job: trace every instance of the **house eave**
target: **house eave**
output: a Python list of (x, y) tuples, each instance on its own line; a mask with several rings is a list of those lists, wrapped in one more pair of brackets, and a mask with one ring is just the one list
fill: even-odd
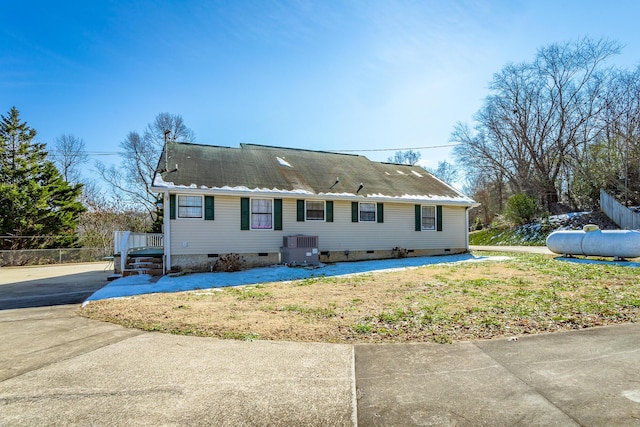
[(411, 195), (407, 194), (398, 196), (375, 194), (331, 193), (315, 193), (305, 190), (289, 190), (262, 188), (251, 189), (246, 187), (216, 187), (198, 186), (194, 183), (190, 186), (164, 184), (154, 184), (151, 188), (152, 192), (162, 193), (166, 192), (175, 193), (193, 193), (209, 195), (218, 195), (244, 197), (274, 197), (291, 199), (310, 198), (320, 198), (330, 200), (365, 201), (384, 203), (383, 202), (439, 204), (452, 206), (471, 207), (479, 206), (476, 202), (465, 197), (450, 197), (435, 195)]

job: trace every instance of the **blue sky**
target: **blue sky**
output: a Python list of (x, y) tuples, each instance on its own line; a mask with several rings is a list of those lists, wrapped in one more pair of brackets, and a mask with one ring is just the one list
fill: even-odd
[[(50, 143), (64, 132), (85, 139), (92, 161), (117, 162), (117, 157), (97, 154), (118, 152), (118, 144), (131, 130), (141, 131), (160, 111), (183, 115), (186, 125), (195, 132), (198, 143), (236, 147), (241, 142), (322, 150), (355, 150), (374, 160), (385, 161), (396, 149), (446, 145), (457, 120), (469, 122), (480, 107), (493, 74), (510, 62), (532, 61), (537, 49), (552, 42), (572, 41), (584, 37), (613, 39), (625, 45), (622, 54), (614, 57), (610, 64), (628, 69), (640, 64), (640, 39), (636, 24), (640, 13), (639, 1), (544, 0), (462, 1), (323, 0), (309, 1), (242, 1), (32, 1), (3, 1), (0, 23), (0, 114), (6, 114), (13, 105), (20, 110), (22, 118), (38, 131), (38, 141)], [(438, 161), (450, 160), (451, 148), (421, 149), (423, 166), (436, 167)]]

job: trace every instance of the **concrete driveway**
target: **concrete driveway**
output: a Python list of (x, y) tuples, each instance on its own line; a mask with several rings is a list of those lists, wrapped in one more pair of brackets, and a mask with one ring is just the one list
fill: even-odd
[(78, 317), (79, 304), (61, 305), (66, 301), (80, 302), (105, 284), (110, 271), (104, 271), (104, 264), (0, 269), (0, 373), (0, 425), (123, 425), (221, 425), (231, 426), (254, 425), (355, 425), (353, 346), (344, 345), (258, 341), (254, 342), (227, 341), (144, 332)]
[(1, 424), (14, 426), (55, 425), (95, 425), (116, 426), (149, 425), (221, 426), (268, 425), (290, 426), (353, 425), (355, 417), (353, 398), (353, 347), (346, 345), (257, 341), (253, 342), (229, 341), (154, 333), (147, 333), (77, 317), (78, 306), (49, 307), (0, 311), (0, 401)]
[(68, 264), (20, 267), (0, 267), (0, 310), (19, 308), (37, 307), (81, 303), (92, 294), (107, 284), (107, 277), (114, 271), (106, 269), (110, 266), (105, 263), (86, 263), (82, 264)]
[(640, 426), (640, 324), (632, 324), (545, 335), (529, 336), (514, 340), (477, 341), (442, 345), (425, 343), (370, 345), (347, 345), (259, 341), (243, 342), (142, 332), (77, 316), (78, 304), (0, 310), (0, 425), (269, 425), (400, 426), (419, 425), (496, 426), (529, 425)]

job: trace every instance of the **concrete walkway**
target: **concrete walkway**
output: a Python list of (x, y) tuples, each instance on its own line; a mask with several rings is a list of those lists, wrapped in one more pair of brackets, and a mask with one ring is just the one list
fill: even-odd
[(532, 253), (552, 255), (559, 256), (559, 255), (552, 252), (545, 246), (490, 246), (470, 245), (469, 249), (474, 252), (499, 252)]

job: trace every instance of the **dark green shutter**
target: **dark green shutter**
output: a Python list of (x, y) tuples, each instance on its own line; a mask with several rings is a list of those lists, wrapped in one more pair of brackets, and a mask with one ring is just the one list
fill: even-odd
[(358, 202), (352, 202), (351, 207), (352, 205), (352, 222), (358, 222)]
[(212, 196), (205, 196), (205, 220), (214, 220), (214, 197)]
[(249, 198), (241, 198), (241, 230), (249, 230), (250, 228), (250, 217)]
[(383, 203), (377, 203), (377, 222), (379, 223), (383, 223), (384, 221), (384, 207)]
[(282, 230), (283, 228), (283, 216), (282, 199), (274, 199), (274, 230)]
[(297, 200), (297, 221), (300, 222), (304, 222), (305, 220), (305, 201), (303, 200)]
[(175, 195), (171, 195), (169, 196), (170, 204), (170, 219), (176, 219), (176, 197)]
[(332, 222), (334, 221), (333, 216), (333, 201), (326, 201), (326, 222)]
[(421, 209), (421, 205), (415, 205), (415, 231), (421, 231), (422, 229)]
[(442, 205), (437, 205), (436, 208), (437, 231), (442, 231), (443, 227), (442, 212)]

